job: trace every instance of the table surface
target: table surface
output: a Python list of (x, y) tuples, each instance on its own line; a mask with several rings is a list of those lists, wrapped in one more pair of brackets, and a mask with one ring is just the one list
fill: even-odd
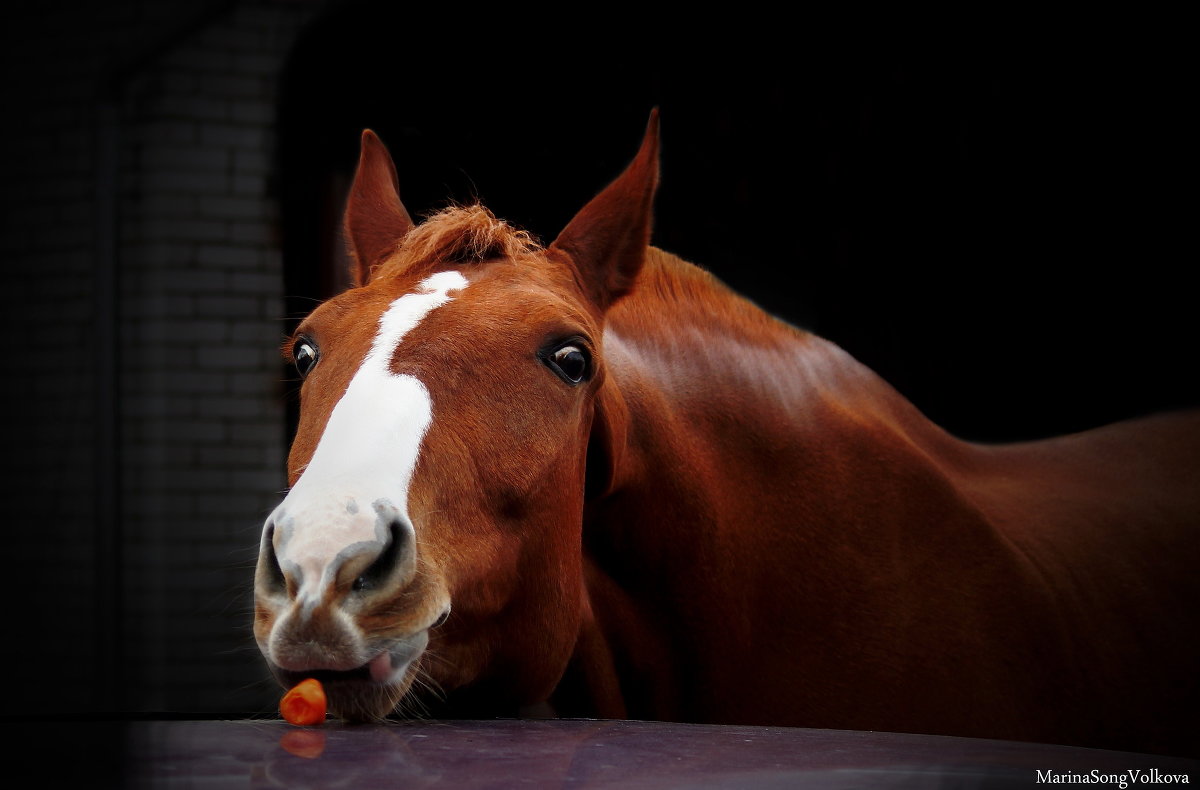
[(213, 721), (152, 721), (10, 722), (0, 725), (10, 776), (30, 768), (45, 778), (94, 787), (233, 788), (543, 788), (675, 788), (1030, 787), (1037, 784), (1084, 783), (1113, 788), (1162, 784), (1175, 774), (1200, 782), (1200, 761), (1099, 750), (952, 737), (772, 727), (690, 725), (627, 721), (565, 720), (426, 721), (350, 726), (331, 723), (306, 729), (271, 720)]

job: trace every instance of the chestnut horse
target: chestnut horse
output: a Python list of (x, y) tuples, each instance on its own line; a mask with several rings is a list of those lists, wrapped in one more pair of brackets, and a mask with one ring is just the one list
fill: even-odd
[(353, 722), (390, 715), (510, 715), (533, 705), (560, 715), (907, 731), (1181, 752), (1197, 746), (1200, 414), (1170, 414), (1043, 442), (981, 447), (950, 437), (842, 349), (770, 317), (694, 265), (648, 245), (658, 170), (658, 123), (654, 115), (635, 160), (545, 247), (476, 206), (451, 208), (415, 225), (399, 200), (395, 166), (379, 138), (367, 130), (344, 218), (357, 285), (315, 309), (285, 347), (303, 378), (299, 430), (289, 456), (290, 492), (265, 523), (256, 577), (255, 635), (271, 669), (285, 686), (310, 675), (325, 681), (333, 713)]

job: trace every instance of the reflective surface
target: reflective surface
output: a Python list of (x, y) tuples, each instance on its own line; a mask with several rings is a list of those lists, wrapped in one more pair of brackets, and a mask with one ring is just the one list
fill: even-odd
[[(1105, 787), (1143, 787), (1149, 775), (1188, 774), (1188, 780), (1200, 781), (1200, 762), (1116, 752), (947, 737), (765, 727), (711, 726), (615, 721), (502, 720), (473, 722), (418, 722), (371, 726), (326, 725), (306, 729), (274, 721), (162, 721), (5, 724), (0, 730), (18, 768), (25, 761), (45, 779), (85, 781), (89, 786), (189, 788), (496, 788), (519, 787), (592, 788), (672, 788), (1029, 787), (1037, 784), (1080, 783), (1079, 775)], [(24, 740), (19, 754), (10, 750)]]

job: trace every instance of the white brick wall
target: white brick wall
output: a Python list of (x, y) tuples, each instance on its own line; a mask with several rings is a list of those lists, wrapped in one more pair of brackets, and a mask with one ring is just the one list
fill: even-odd
[[(171, 16), (187, 6), (124, 1), (94, 9), (85, 3), (48, 3), (7, 27), (4, 73), (32, 75), (6, 84), (5, 106), (19, 108), (23, 123), (6, 131), (2, 248), (6, 260), (4, 335), (21, 353), (8, 370), (25, 387), (6, 387), (4, 410), (18, 425), (3, 447), (7, 528), (22, 537), (20, 587), (51, 604), (23, 615), (30, 651), (8, 651), (5, 664), (34, 661), (70, 682), (17, 691), (17, 703), (54, 709), (223, 712), (270, 710), (275, 698), (250, 638), (249, 595), (257, 531), (284, 484), (283, 371), (276, 354), (282, 330), (283, 282), (274, 200), (269, 193), (277, 81), (291, 43), (321, 2), (244, 0), (227, 5), (194, 4), (203, 17)], [(97, 111), (102, 99), (100, 75), (138, 53), (152, 53), (123, 74), (112, 94), (119, 147), (116, 258), (118, 268), (119, 552), (109, 558), (97, 511), (105, 461), (97, 456), (96, 397), (104, 380), (88, 344), (96, 335), (97, 239)]]
[(268, 193), (276, 82), (291, 39), (311, 10), (303, 3), (242, 2), (166, 53), (148, 78), (131, 85), (125, 110), (129, 133), (127, 154), (136, 162), (122, 207), (123, 379), (144, 385), (125, 388), (126, 462), (124, 471), (126, 535), (139, 549), (126, 565), (155, 592), (129, 600), (127, 622), (140, 624), (129, 639), (155, 657), (149, 668), (156, 674), (141, 705), (149, 709), (180, 710), (208, 704), (250, 709), (263, 704), (262, 667), (249, 639), (249, 586), (258, 529), (285, 483), (281, 370), (276, 351), (281, 334), (282, 264), (275, 240), (275, 206)]

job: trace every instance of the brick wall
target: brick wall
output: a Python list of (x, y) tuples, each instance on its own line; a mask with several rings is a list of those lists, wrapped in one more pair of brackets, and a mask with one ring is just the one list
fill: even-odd
[(267, 683), (249, 631), (250, 584), (260, 523), (284, 485), (283, 373), (276, 352), (283, 326), (283, 283), (275, 197), (271, 192), (277, 85), (290, 45), (319, 2), (244, 1), (194, 4), (108, 3), (101, 10), (82, 3), (47, 3), (7, 27), (5, 46), (6, 106), (21, 120), (5, 129), (2, 247), (5, 257), (4, 337), (16, 352), (5, 386), (5, 412), (14, 424), (4, 443), (5, 520), (18, 567), (16, 621), (26, 638), (6, 649), (5, 666), (38, 669), (49, 682), (16, 689), (19, 705), (53, 710), (269, 711), (275, 692)]

